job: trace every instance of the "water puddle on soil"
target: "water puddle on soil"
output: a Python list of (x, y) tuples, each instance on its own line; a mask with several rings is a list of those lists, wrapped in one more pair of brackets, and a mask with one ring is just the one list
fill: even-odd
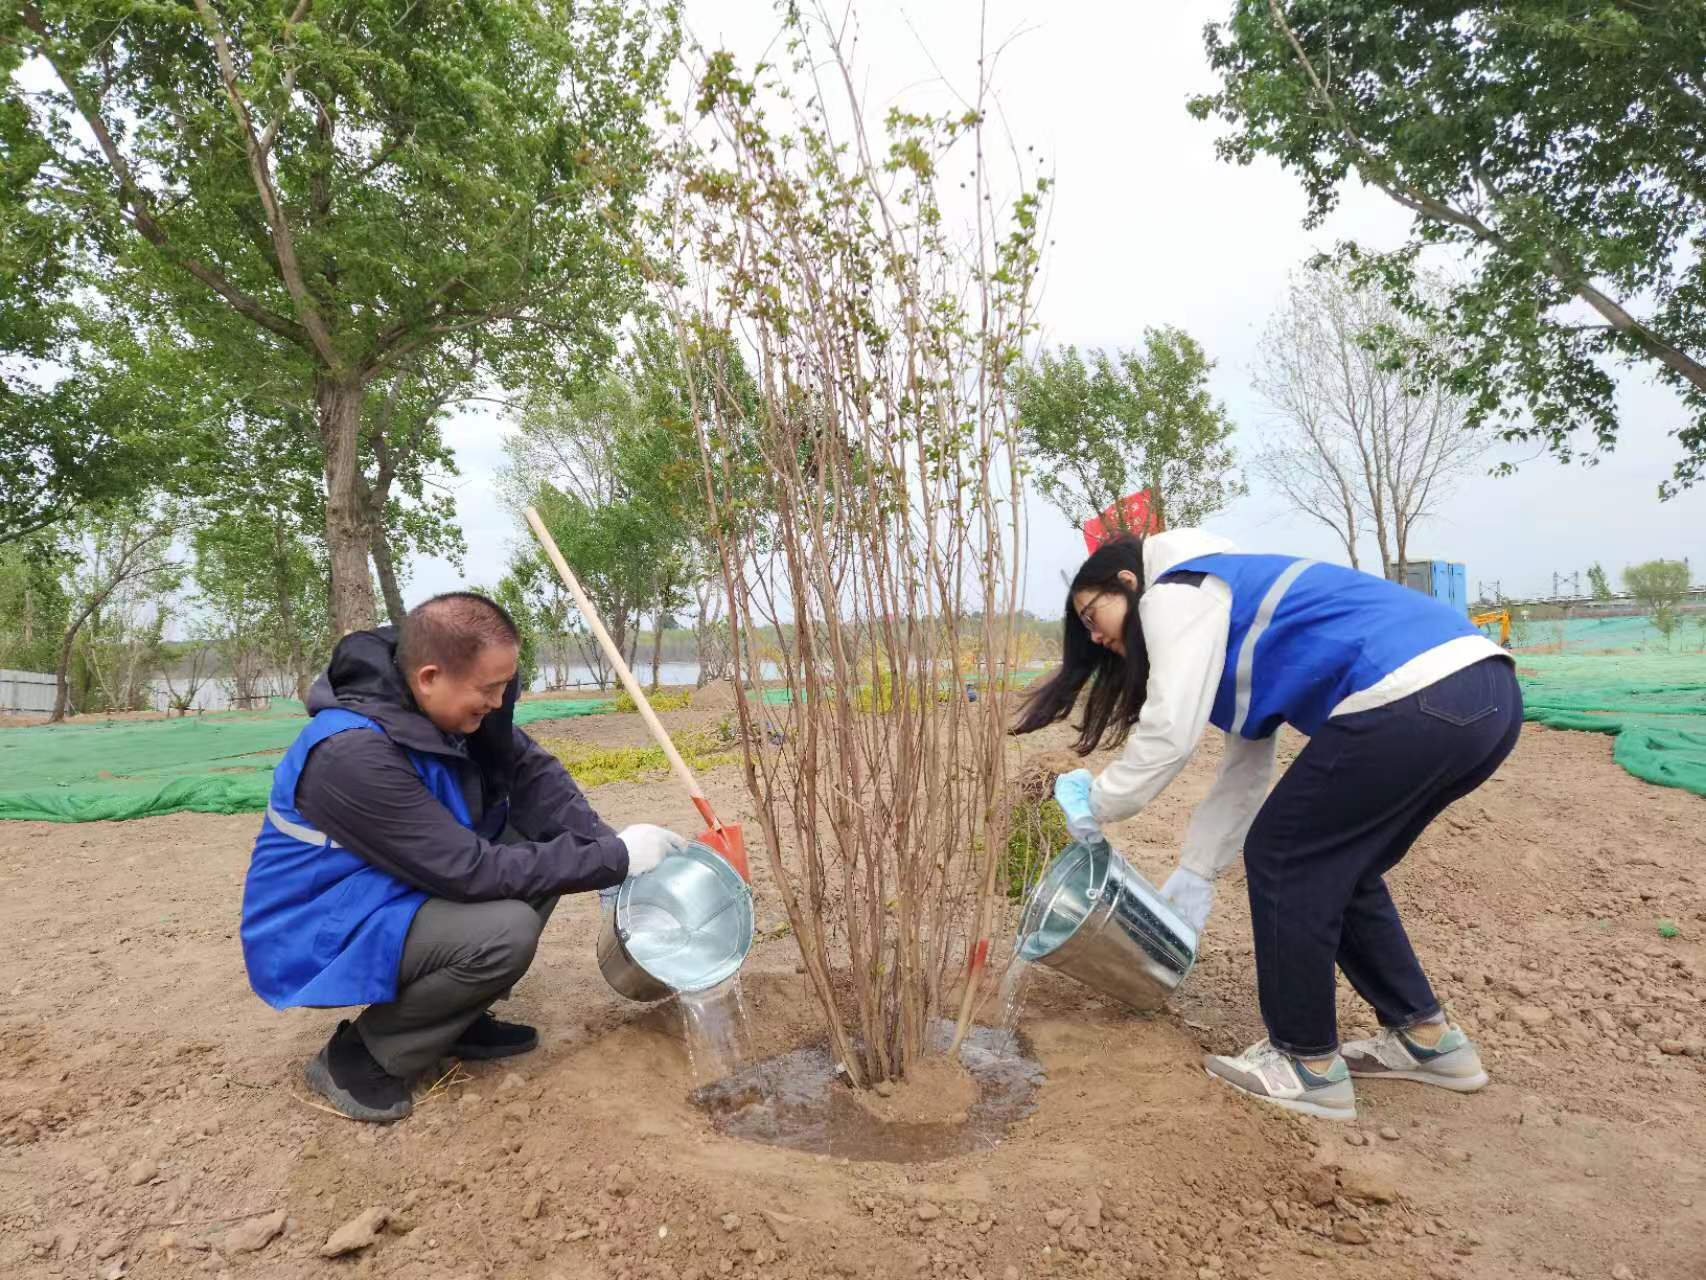
[(694, 993), (678, 992), (676, 998), (681, 1014), (687, 1050), (695, 1084), (705, 1086), (738, 1073), (754, 1056), (749, 1020), (738, 974), (709, 990)]
[[(907, 1163), (933, 1161), (994, 1148), (1013, 1124), (1032, 1112), (1044, 1074), (1012, 1028), (973, 1027), (962, 1047), (959, 1060), (976, 1086), (977, 1096), (961, 1122), (905, 1123), (884, 1120), (862, 1105), (840, 1075), (826, 1046), (807, 1047), (751, 1064), (724, 1079), (697, 1089), (690, 1099), (708, 1113), (718, 1133), (775, 1146), (853, 1160)], [(935, 1029), (939, 1047), (945, 1048), (953, 1028), (943, 1021)]]

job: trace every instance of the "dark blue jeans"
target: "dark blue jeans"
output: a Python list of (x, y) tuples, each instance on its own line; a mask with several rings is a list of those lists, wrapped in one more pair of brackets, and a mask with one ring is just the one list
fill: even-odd
[(1487, 780), (1513, 749), (1523, 720), (1521, 695), (1511, 662), (1497, 656), (1472, 665), (1397, 703), (1330, 720), (1309, 742), (1264, 804), (1246, 837), (1245, 853), (1261, 1011), (1273, 1045), (1301, 1057), (1325, 1056), (1336, 1050), (1335, 965), (1387, 1027), (1403, 1028), (1434, 1017), (1441, 1009), (1404, 930), (1384, 878), (1434, 818)]

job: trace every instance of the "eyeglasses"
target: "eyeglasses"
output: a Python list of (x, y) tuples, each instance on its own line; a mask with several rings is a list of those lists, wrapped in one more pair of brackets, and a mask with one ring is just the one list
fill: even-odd
[(1096, 594), (1083, 608), (1078, 611), (1078, 617), (1087, 631), (1094, 630), (1093, 618), (1102, 600), (1114, 593), (1103, 591)]

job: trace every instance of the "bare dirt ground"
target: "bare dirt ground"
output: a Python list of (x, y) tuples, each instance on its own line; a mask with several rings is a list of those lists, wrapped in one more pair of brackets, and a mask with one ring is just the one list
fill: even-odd
[[(298, 1073), (337, 1019), (332, 1011), (271, 1012), (248, 991), (235, 929), (253, 818), (184, 815), (119, 824), (0, 826), (0, 1276), (538, 1278), (1134, 1276), (1197, 1279), (1607, 1277), (1661, 1280), (1706, 1276), (1706, 807), (1696, 796), (1645, 786), (1612, 765), (1609, 739), (1531, 729), (1500, 776), (1438, 823), (1394, 876), (1395, 891), (1438, 988), (1481, 1042), (1495, 1084), (1467, 1098), (1394, 1082), (1362, 1087), (1355, 1126), (1305, 1121), (1252, 1104), (1204, 1078), (1199, 1052), (1237, 1049), (1259, 1036), (1241, 875), (1227, 876), (1201, 964), (1169, 1013), (1141, 1018), (1047, 972), (1030, 985), (1023, 1026), (1048, 1074), (1035, 1111), (992, 1150), (928, 1165), (849, 1163), (719, 1138), (687, 1098), (693, 1082), (673, 1006), (630, 1006), (606, 988), (594, 965), (595, 902), (565, 900), (507, 1014), (539, 1024), (541, 1050), (505, 1064), (475, 1065), (394, 1128), (346, 1123), (307, 1102)], [(744, 978), (760, 1047), (781, 1050), (811, 1038), (809, 1000), (788, 938), (759, 944)], [(1217, 761), (1209, 748), (1152, 811), (1111, 834), (1146, 873), (1160, 880)], [(696, 830), (689, 804), (662, 779), (597, 788), (592, 800), (614, 823), (645, 819)], [(335, 1261), (320, 1256), (331, 1234), (369, 1209), (390, 1220), (366, 1246)], [(750, 848), (760, 844), (734, 768), (706, 779), (716, 804), (745, 818)], [(761, 858), (756, 859), (761, 925), (781, 917)], [(1367, 1024), (1347, 991), (1344, 1030)]]

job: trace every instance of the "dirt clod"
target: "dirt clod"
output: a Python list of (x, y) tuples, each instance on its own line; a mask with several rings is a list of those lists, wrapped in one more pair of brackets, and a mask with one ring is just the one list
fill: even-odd
[(1341, 1176), (1343, 1194), (1348, 1198), (1378, 1204), (1392, 1204), (1398, 1199), (1398, 1192), (1391, 1183), (1371, 1172), (1347, 1169)]
[(381, 1232), (391, 1216), (387, 1209), (380, 1207), (371, 1207), (346, 1223), (332, 1234), (320, 1250), (321, 1257), (336, 1257), (360, 1251), (376, 1243)]
[(1303, 1190), (1305, 1199), (1313, 1206), (1322, 1207), (1332, 1203), (1336, 1194), (1336, 1179), (1332, 1170), (1323, 1168), (1310, 1169), (1305, 1176)]
[(139, 1187), (153, 1180), (159, 1173), (159, 1164), (150, 1157), (144, 1157), (135, 1161), (126, 1168), (126, 1182), (133, 1187)]
[(1401, 1138), (1398, 1130), (1391, 1126), (1384, 1126), (1379, 1131), (1379, 1137), (1385, 1141), (1396, 1142)]
[(916, 1207), (916, 1216), (921, 1221), (932, 1221), (940, 1217), (942, 1212), (939, 1207), (929, 1201), (922, 1201)]
[(1366, 1245), (1369, 1241), (1369, 1237), (1361, 1225), (1354, 1221), (1347, 1219), (1335, 1223), (1333, 1235), (1334, 1239), (1341, 1243), (1351, 1245)]
[(612, 1166), (607, 1175), (606, 1189), (611, 1195), (621, 1198), (628, 1196), (635, 1190), (637, 1183), (633, 1172), (625, 1165)]
[(266, 1216), (237, 1224), (226, 1233), (221, 1245), (222, 1250), (228, 1254), (260, 1252), (285, 1230), (287, 1218), (286, 1210), (280, 1209)]

